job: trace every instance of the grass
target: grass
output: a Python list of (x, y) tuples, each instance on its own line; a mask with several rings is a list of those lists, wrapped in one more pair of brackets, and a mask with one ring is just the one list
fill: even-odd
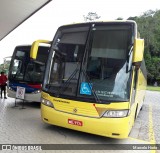
[(147, 86), (147, 90), (154, 91), (160, 91), (160, 86), (157, 87), (153, 86)]

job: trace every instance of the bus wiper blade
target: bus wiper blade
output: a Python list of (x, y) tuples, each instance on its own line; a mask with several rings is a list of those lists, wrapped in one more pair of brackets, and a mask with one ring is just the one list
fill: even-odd
[(60, 88), (57, 93), (57, 97), (59, 97), (60, 94), (67, 89), (70, 83), (70, 82), (77, 73), (79, 71), (78, 64), (77, 67), (67, 80), (67, 81), (64, 82), (60, 87)]
[(86, 72), (82, 69), (83, 74), (85, 75), (87, 80), (89, 83), (90, 90), (91, 90), (96, 101), (96, 103), (103, 103), (101, 101), (95, 92), (94, 88), (92, 87), (91, 86), (91, 82)]

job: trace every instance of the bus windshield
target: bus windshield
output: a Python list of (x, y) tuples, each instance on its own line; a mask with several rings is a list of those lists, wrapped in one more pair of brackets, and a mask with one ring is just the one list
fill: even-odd
[(9, 78), (10, 81), (15, 81), (20, 82), (18, 81), (24, 82), (33, 83), (42, 83), (43, 79), (44, 72), (45, 68), (45, 62), (48, 56), (42, 56), (45, 55), (45, 50), (49, 48), (45, 48), (45, 47), (38, 50), (44, 50), (43, 53), (40, 53), (43, 51), (40, 51), (39, 52), (39, 54), (41, 54), (41, 60), (39, 61), (34, 61), (30, 59), (30, 47), (26, 46), (27, 47), (23, 46), (23, 48), (17, 48), (15, 51), (14, 55), (13, 55), (10, 69)]
[(59, 33), (58, 31), (55, 44), (59, 48), (53, 52), (54, 56), (53, 56), (48, 77), (50, 77), (46, 79), (49, 80), (44, 87), (44, 90), (54, 94), (59, 97), (69, 96), (74, 99), (78, 98), (84, 101), (102, 103), (106, 103), (112, 101), (128, 101), (130, 95), (131, 67), (133, 37), (134, 37), (133, 27), (130, 25), (121, 24), (105, 25), (96, 25), (96, 22), (89, 32), (88, 27), (78, 28), (69, 28), (69, 31), (63, 29)]

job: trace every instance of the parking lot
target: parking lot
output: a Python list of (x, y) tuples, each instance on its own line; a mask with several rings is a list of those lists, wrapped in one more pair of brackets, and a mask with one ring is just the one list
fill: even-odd
[[(138, 117), (130, 135), (128, 139), (124, 139), (120, 140), (103, 137), (71, 130), (46, 124), (41, 121), (40, 114), (40, 103), (24, 103), (24, 109), (22, 109), (22, 102), (17, 100), (17, 106), (19, 107), (14, 107), (15, 103), (15, 100), (10, 98), (6, 99), (0, 99), (0, 144), (45, 144), (52, 144), (51, 146), (48, 145), (48, 149), (42, 151), (33, 151), (34, 153), (37, 152), (75, 152), (74, 149), (77, 152), (153, 152), (160, 153), (160, 150), (148, 150), (146, 149), (142, 150), (136, 149), (138, 150), (131, 150), (130, 147), (134, 147), (133, 144), (160, 144), (160, 92), (155, 92), (147, 91), (145, 101), (143, 107)], [(104, 146), (97, 146), (102, 144), (108, 144), (109, 150), (95, 150), (96, 147), (99, 148)], [(25, 151), (19, 150), (11, 150), (16, 153), (27, 152), (32, 152), (24, 150)], [(3, 150), (2, 152), (12, 152), (7, 150)], [(63, 144), (71, 144), (67, 146)], [(113, 144), (120, 144), (118, 146)], [(56, 143), (58, 145), (52, 145)], [(84, 145), (88, 143), (90, 145)], [(51, 150), (49, 150), (50, 146)], [(118, 149), (115, 148), (118, 147)]]

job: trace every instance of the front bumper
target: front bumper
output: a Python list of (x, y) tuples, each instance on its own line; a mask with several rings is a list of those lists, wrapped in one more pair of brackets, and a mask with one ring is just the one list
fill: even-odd
[[(55, 125), (67, 128), (84, 132), (90, 133), (107, 137), (117, 138), (121, 139), (123, 138), (127, 138), (130, 131), (129, 124), (129, 116), (122, 118), (96, 118), (80, 116), (73, 114), (71, 114), (55, 110), (56, 109), (47, 106), (41, 103), (41, 117), (44, 122)], [(73, 125), (68, 123), (68, 119), (71, 119), (79, 121), (83, 123), (83, 125), (81, 126)]]

